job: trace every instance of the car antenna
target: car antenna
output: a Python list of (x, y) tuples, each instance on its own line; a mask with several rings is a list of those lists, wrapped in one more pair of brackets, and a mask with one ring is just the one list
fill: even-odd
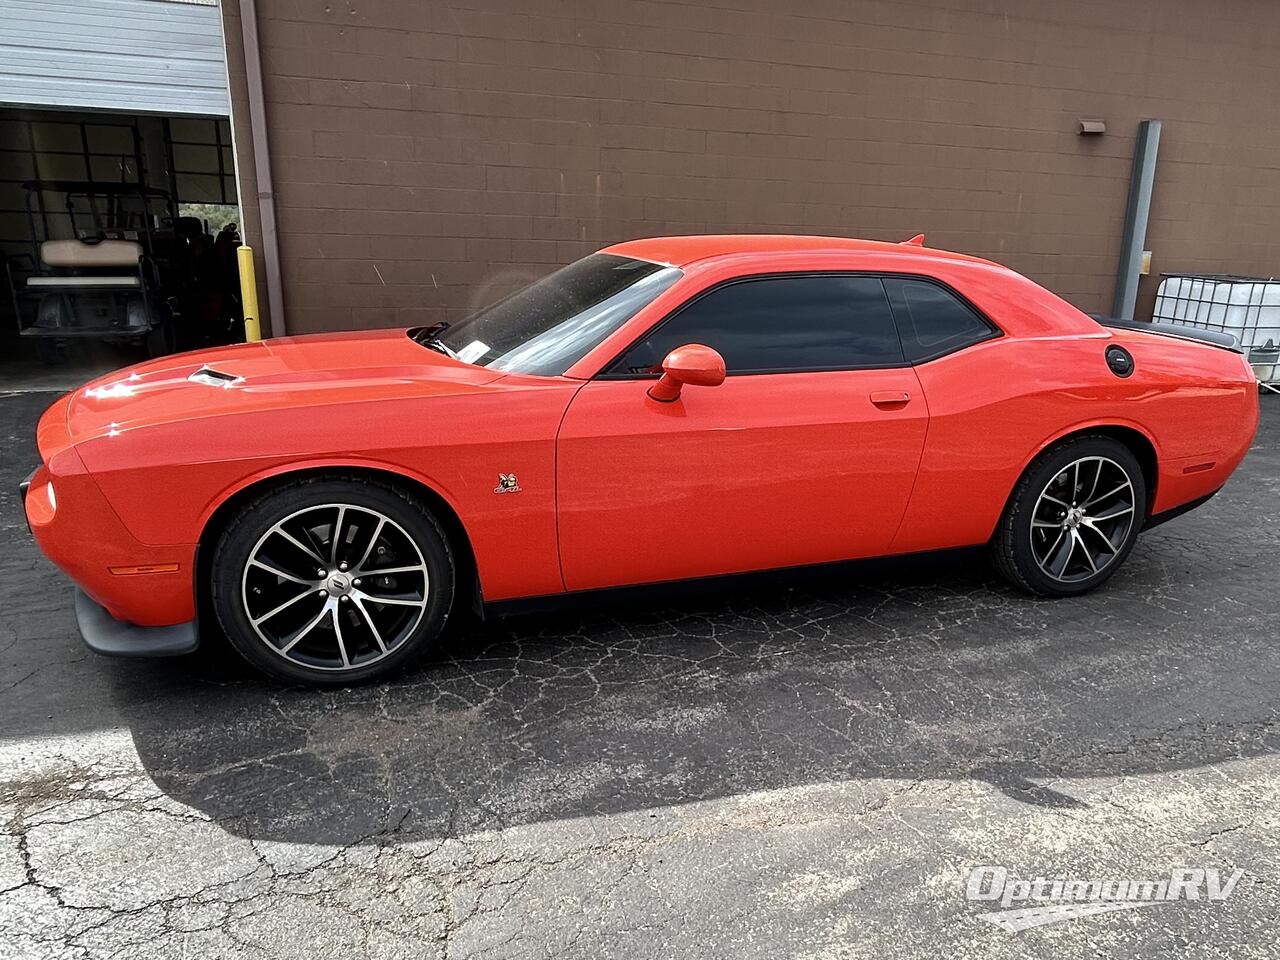
[(902, 241), (900, 245), (905, 245), (924, 246), (925, 242), (925, 234), (920, 233), (905, 241)]

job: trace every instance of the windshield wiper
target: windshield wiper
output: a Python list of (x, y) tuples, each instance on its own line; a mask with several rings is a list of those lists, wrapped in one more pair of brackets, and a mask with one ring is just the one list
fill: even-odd
[(409, 332), (409, 336), (416, 342), (428, 348), (441, 353), (453, 359), (458, 359), (458, 354), (440, 340), (440, 336), (452, 325), (447, 321), (441, 321), (431, 325), (414, 329)]

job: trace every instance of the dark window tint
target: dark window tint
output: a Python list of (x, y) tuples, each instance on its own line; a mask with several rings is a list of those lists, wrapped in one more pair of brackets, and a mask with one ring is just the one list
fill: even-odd
[(990, 325), (948, 290), (936, 284), (919, 280), (900, 278), (885, 278), (884, 283), (898, 323), (902, 346), (908, 361), (917, 362), (934, 358), (988, 338), (994, 333)]
[(690, 303), (631, 348), (609, 373), (616, 375), (656, 372), (668, 351), (692, 342), (711, 346), (723, 355), (729, 373), (778, 372), (900, 365), (904, 359), (881, 282), (878, 278), (830, 276), (770, 278), (738, 282), (713, 290)]

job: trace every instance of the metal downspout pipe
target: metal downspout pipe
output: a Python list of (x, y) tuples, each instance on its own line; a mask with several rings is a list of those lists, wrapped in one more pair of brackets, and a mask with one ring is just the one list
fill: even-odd
[(1140, 121), (1135, 146), (1120, 258), (1118, 265), (1115, 291), (1111, 314), (1115, 318), (1133, 320), (1139, 281), (1143, 267), (1143, 258), (1161, 129), (1161, 121), (1151, 119)]
[(262, 236), (262, 250), (265, 270), (269, 316), (273, 334), (279, 336), (287, 333), (281, 275), (276, 216), (267, 133), (261, 61), (255, 0), (240, 0), (239, 5), (242, 29), (251, 133)]

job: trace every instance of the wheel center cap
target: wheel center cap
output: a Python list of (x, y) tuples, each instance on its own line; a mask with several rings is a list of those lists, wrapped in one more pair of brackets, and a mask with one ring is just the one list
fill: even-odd
[(325, 582), (325, 588), (331, 597), (336, 597), (343, 596), (350, 593), (352, 586), (352, 579), (348, 574), (341, 572), (332, 572), (327, 578)]
[(1067, 526), (1074, 529), (1080, 525), (1084, 517), (1084, 509), (1077, 507), (1073, 507), (1068, 512), (1066, 519)]

